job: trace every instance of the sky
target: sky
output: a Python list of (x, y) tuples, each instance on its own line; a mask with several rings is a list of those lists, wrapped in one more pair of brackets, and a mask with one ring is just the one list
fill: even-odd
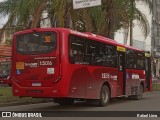
[[(4, 18), (1, 14), (0, 17), (0, 28), (6, 23), (7, 19), (7, 17)], [(5, 0), (0, 0), (0, 2), (4, 1)]]
[[(136, 42), (138, 43), (134, 43), (138, 45), (134, 46), (140, 48), (138, 47), (139, 45), (137, 44), (141, 44), (141, 50), (142, 49), (147, 50), (145, 51), (150, 51), (151, 49), (151, 31), (150, 33), (147, 37), (147, 38), (144, 37), (141, 31), (141, 27), (140, 29), (138, 22), (134, 21), (133, 35), (133, 39), (136, 41), (134, 42), (138, 41)], [(152, 15), (150, 14), (149, 9), (145, 6), (143, 2), (138, 2), (140, 3), (136, 4), (136, 6), (141, 12), (145, 14), (147, 18), (150, 25), (150, 29), (151, 27), (151, 19)], [(124, 31), (120, 30), (116, 33), (115, 40), (118, 42), (123, 43), (124, 37)], [(129, 38), (128, 36), (127, 44), (129, 45)], [(142, 47), (143, 45), (144, 47), (143, 49)]]
[[(151, 48), (151, 40), (150, 42), (151, 38), (150, 35), (146, 38), (148, 39), (145, 39), (140, 30), (140, 28), (135, 25), (134, 29), (133, 30), (133, 39), (136, 39), (134, 40), (145, 42), (146, 46), (146, 50), (150, 50)], [(142, 13), (145, 13), (149, 21), (149, 22), (151, 26), (151, 16), (148, 12), (148, 11), (144, 6), (143, 4), (141, 4), (137, 5), (138, 8), (142, 11), (144, 12)], [(122, 43), (123, 43), (124, 35), (122, 30), (119, 30), (116, 34), (115, 38), (114, 38), (117, 42)], [(0, 28), (2, 28), (2, 26), (6, 23), (8, 18), (6, 17), (4, 18), (1, 14), (0, 17)], [(0, 0), (0, 2), (4, 1), (5, 0)], [(129, 44), (128, 42), (127, 44)], [(128, 41), (129, 43), (129, 40)]]

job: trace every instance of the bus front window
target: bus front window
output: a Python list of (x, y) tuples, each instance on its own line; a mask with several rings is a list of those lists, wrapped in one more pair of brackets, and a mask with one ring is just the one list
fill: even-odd
[(7, 61), (5, 62), (1, 62), (0, 65), (0, 78), (2, 78), (6, 77), (10, 75), (10, 68), (11, 62)]
[(41, 32), (37, 33), (31, 33), (27, 34), (17, 35), (16, 40), (17, 50), (19, 53), (26, 54), (33, 54), (37, 53), (40, 54), (47, 53), (53, 51), (56, 47), (56, 33), (52, 32), (46, 32), (40, 33)]

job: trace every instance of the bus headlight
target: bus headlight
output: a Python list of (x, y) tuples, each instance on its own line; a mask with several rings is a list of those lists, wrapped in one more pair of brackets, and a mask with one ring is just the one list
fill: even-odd
[(15, 90), (15, 93), (18, 93), (19, 91), (20, 90)]
[(57, 90), (53, 90), (53, 93), (57, 93), (59, 91)]

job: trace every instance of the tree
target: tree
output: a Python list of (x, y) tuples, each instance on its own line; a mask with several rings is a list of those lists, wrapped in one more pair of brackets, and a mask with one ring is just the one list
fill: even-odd
[(142, 2), (146, 4), (150, 10), (151, 13), (152, 7), (152, 1), (150, 0), (130, 0), (130, 19), (129, 23), (130, 31), (130, 46), (133, 46), (133, 21), (134, 19), (138, 21), (140, 24), (139, 24), (145, 37), (147, 37), (148, 33), (149, 35), (150, 29), (149, 24), (147, 19), (145, 15), (138, 9), (136, 7), (136, 2)]
[[(114, 33), (118, 30), (123, 27), (129, 27), (130, 23), (130, 21), (134, 20), (138, 20), (145, 36), (149, 33), (149, 27), (148, 22), (144, 14), (136, 8), (136, 4), (135, 6), (136, 1), (141, 1), (145, 3), (150, 9), (151, 7), (151, 0), (102, 0), (102, 5), (100, 6), (88, 8), (74, 10), (72, 6), (72, 0), (7, 0), (5, 1), (0, 3), (0, 13), (4, 16), (8, 16), (9, 18), (7, 22), (3, 27), (1, 31), (2, 34), (7, 26), (15, 26), (15, 27), (19, 26), (19, 29), (27, 29), (32, 28), (41, 27), (41, 23), (44, 19), (48, 19), (50, 22), (52, 27), (65, 27), (73, 29), (84, 32), (86, 31), (101, 35), (106, 37), (113, 38), (114, 38)], [(47, 15), (46, 18), (43, 17), (44, 12), (48, 14)]]

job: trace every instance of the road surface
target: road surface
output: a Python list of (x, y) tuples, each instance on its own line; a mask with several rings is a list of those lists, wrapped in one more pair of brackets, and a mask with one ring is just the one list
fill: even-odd
[[(71, 106), (61, 106), (52, 102), (48, 103), (32, 104), (26, 105), (12, 106), (4, 107), (0, 107), (0, 111), (30, 111), (34, 112), (43, 111), (98, 111), (96, 112), (101, 111), (143, 111), (160, 111), (160, 91), (156, 91), (154, 92), (150, 92), (144, 93), (143, 99), (141, 100), (137, 100), (119, 99), (115, 99), (111, 100), (109, 105), (104, 107), (99, 107), (86, 104), (86, 102), (78, 102), (80, 101), (75, 102), (75, 104)], [(60, 117), (57, 117), (56, 120), (61, 119)], [(48, 118), (47, 119), (47, 120), (51, 118), (52, 117)], [(114, 118), (117, 119), (119, 118)], [(91, 119), (86, 119), (89, 120)], [(78, 120), (77, 118), (76, 120)], [(132, 120), (131, 118), (130, 120)]]

